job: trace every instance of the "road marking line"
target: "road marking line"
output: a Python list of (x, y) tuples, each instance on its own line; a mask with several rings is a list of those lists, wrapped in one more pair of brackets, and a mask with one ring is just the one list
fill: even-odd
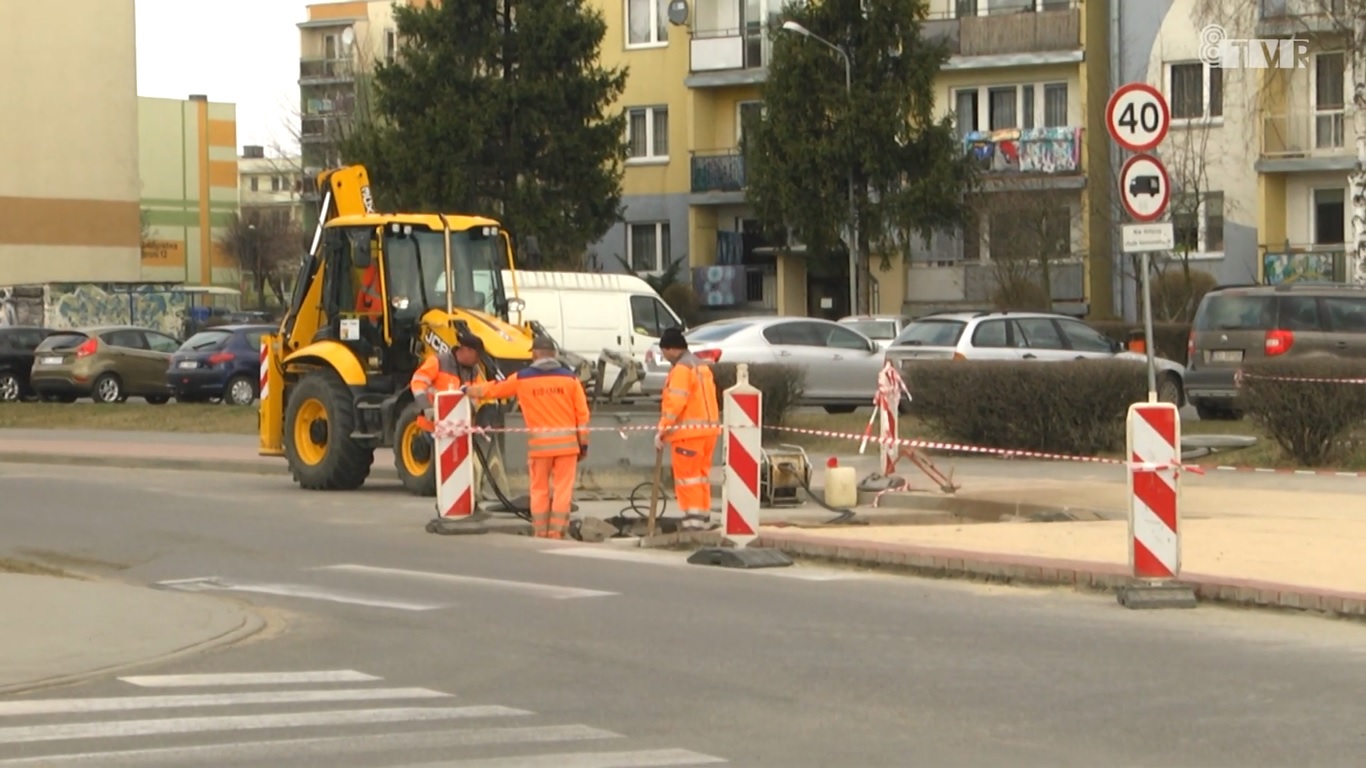
[(567, 599), (593, 597), (618, 596), (620, 593), (544, 584), (431, 572), (406, 570), (351, 564), (318, 567), (311, 570), (346, 572), (429, 580), (447, 583), (472, 585), (521, 592), (551, 599)]
[(390, 600), (306, 585), (237, 583), (216, 577), (157, 582), (156, 586), (182, 591), (229, 591), (255, 593), (375, 607), (414, 611), (426, 611), (446, 607), (445, 603), (420, 603)]
[[(689, 553), (683, 553), (677, 556), (670, 554), (653, 554), (637, 550), (619, 549), (596, 549), (568, 547), (542, 550), (543, 554), (548, 554), (623, 562), (633, 562), (661, 566), (679, 567), (690, 565), (685, 561)], [(869, 578), (863, 574), (814, 569), (800, 566), (787, 567), (787, 568), (746, 571), (747, 574), (786, 578), (809, 581), (830, 581), (863, 580)], [(709, 569), (713, 571), (724, 571), (728, 569)]]
[(0, 744), (7, 744), (80, 739), (199, 733), (219, 731), (429, 721), (469, 718), (532, 715), (529, 711), (497, 706), (471, 706), (452, 708), (401, 708), (188, 718), (97, 722), (93, 723), (42, 725), (0, 728)]
[(144, 687), (187, 687), (286, 684), (352, 682), (368, 682), (382, 680), (383, 678), (352, 670), (321, 670), (317, 671), (256, 673), (188, 674), (132, 676), (117, 678), (124, 682)]
[(218, 765), (244, 764), (253, 760), (265, 760), (285, 753), (292, 762), (302, 758), (366, 752), (390, 752), (399, 750), (439, 749), (455, 747), (566, 742), (625, 738), (620, 734), (582, 725), (461, 729), (444, 731), (274, 740), (224, 744), (81, 753), (0, 760), (0, 766), (38, 766), (42, 768), (58, 768), (96, 763), (105, 768), (167, 764), (181, 765), (196, 759), (210, 758)]
[(389, 688), (385, 689), (348, 689), (250, 692), (225, 694), (170, 695), (138, 696), (134, 697), (0, 701), (0, 716), (12, 716), (126, 711), (170, 708), (355, 701), (406, 699), (447, 698), (453, 694), (422, 688)]
[(402, 766), (397, 768), (637, 768), (717, 764), (729, 762), (721, 758), (681, 749), (663, 749), (622, 752), (570, 753), (448, 761)]

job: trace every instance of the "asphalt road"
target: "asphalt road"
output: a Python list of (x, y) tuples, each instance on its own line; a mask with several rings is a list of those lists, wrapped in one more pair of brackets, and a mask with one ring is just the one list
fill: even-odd
[(603, 554), (601, 546), (552, 544), (499, 535), (457, 539), (423, 533), (431, 503), (382, 490), (309, 494), (270, 477), (0, 465), (0, 556), (38, 558), (138, 584), (179, 581), (181, 589), (203, 588), (259, 606), (273, 619), (271, 631), (244, 644), (123, 678), (0, 700), (0, 767), (94, 765), (407, 767), (704, 765), (771, 766), (1356, 766), (1366, 737), (1364, 627), (1308, 617), (1202, 608), (1183, 612), (1127, 612), (1107, 598), (1065, 592), (982, 586), (812, 568), (739, 572), (684, 565), (682, 553)]

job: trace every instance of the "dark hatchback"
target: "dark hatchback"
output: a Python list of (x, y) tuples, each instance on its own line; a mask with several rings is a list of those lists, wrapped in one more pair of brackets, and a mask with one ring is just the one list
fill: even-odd
[(167, 385), (179, 403), (199, 403), (220, 399), (225, 403), (235, 405), (251, 405), (258, 396), (261, 336), (276, 330), (275, 326), (261, 325), (232, 325), (211, 328), (192, 335), (172, 356), (166, 375)]
[(34, 350), (45, 338), (54, 332), (50, 329), (38, 327), (0, 326), (0, 402), (13, 401), (29, 398), (35, 395), (30, 383), (30, 375), (34, 357)]

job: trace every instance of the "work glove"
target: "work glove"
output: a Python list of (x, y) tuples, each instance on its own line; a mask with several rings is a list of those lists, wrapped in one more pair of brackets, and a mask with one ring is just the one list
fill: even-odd
[(436, 415), (436, 411), (434, 407), (428, 407), (423, 410), (423, 414), (425, 418), (434, 423), (435, 423), (437, 419)]
[(585, 459), (588, 453), (588, 444), (580, 444), (579, 448), (579, 452), (578, 456), (580, 460)]
[(657, 451), (663, 451), (665, 446), (664, 431), (658, 431), (655, 436), (654, 441), (654, 446)]

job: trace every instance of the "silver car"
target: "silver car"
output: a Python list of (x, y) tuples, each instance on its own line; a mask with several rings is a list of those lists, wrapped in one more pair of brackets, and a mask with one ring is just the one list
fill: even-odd
[[(1066, 315), (1032, 312), (945, 312), (924, 316), (910, 323), (886, 350), (886, 358), (900, 367), (913, 360), (1028, 360), (1055, 361), (1085, 359), (1119, 359), (1145, 362), (1147, 356), (1126, 351), (1123, 346), (1081, 321)], [(1159, 400), (1184, 405), (1183, 365), (1161, 357), (1156, 359)]]
[[(824, 406), (829, 413), (849, 413), (860, 407), (871, 407), (877, 384), (877, 377), (884, 360), (883, 352), (873, 340), (839, 323), (816, 318), (763, 316), (720, 320), (695, 327), (684, 334), (693, 353), (722, 363), (787, 364), (803, 369), (806, 375), (804, 405)], [(647, 382), (662, 382), (669, 366), (655, 346), (646, 354)]]
[(838, 322), (868, 337), (877, 343), (881, 349), (886, 349), (890, 344), (904, 329), (913, 319), (901, 315), (879, 314), (871, 315), (853, 315), (841, 318)]

